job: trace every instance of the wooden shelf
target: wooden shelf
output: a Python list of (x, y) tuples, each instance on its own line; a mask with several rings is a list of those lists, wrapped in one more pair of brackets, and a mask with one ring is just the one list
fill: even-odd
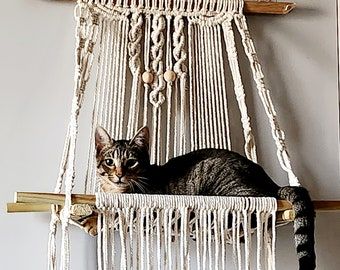
[[(47, 193), (27, 192), (16, 192), (15, 194), (14, 203), (7, 203), (7, 213), (30, 212), (47, 212), (51, 211), (51, 205), (57, 205), (61, 208), (64, 204), (65, 196), (64, 194)], [(286, 222), (294, 220), (295, 214), (293, 210), (290, 202), (283, 200), (278, 200), (278, 212), (277, 216), (278, 218), (278, 222)], [(340, 211), (340, 200), (324, 201), (319, 200), (317, 201), (313, 201), (314, 205), (316, 211)], [(73, 194), (71, 198), (72, 200), (72, 205), (77, 205), (90, 206), (94, 208), (96, 201), (95, 195)]]
[[(49, 211), (46, 206), (57, 205), (64, 206), (65, 195), (63, 194), (48, 193), (28, 192), (16, 192), (14, 198), (14, 203), (8, 203), (8, 212), (24, 212), (25, 208), (29, 212)], [(312, 202), (314, 202), (315, 210), (318, 211), (340, 211), (340, 200), (331, 200), (327, 201), (323, 200), (317, 200)], [(77, 194), (72, 194), (72, 204), (86, 204), (94, 206), (96, 201), (95, 195)], [(288, 201), (282, 200), (278, 200), (278, 211), (292, 210), (292, 205)], [(18, 210), (23, 210), (21, 211), (15, 211), (17, 207)]]
[[(15, 212), (15, 204), (18, 204), (18, 208), (22, 208), (22, 204), (29, 204), (27, 208), (26, 208), (28, 213), (31, 205), (33, 208), (35, 204), (48, 205), (57, 205), (64, 206), (65, 195), (63, 194), (48, 193), (26, 192), (16, 192), (14, 198), (14, 203), (9, 203), (10, 209), (12, 213)], [(76, 194), (72, 194), (72, 204), (86, 204), (94, 206), (96, 201), (95, 195)], [(282, 200), (278, 200), (278, 211), (292, 210), (292, 205), (287, 201)], [(41, 206), (41, 210), (44, 210), (44, 207)], [(19, 211), (22, 212), (24, 211)]]

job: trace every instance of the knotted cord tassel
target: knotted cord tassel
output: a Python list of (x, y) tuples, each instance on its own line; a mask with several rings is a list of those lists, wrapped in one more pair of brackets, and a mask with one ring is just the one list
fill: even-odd
[[(109, 194), (99, 193), (97, 197), (97, 207), (104, 217), (103, 222), (98, 222), (98, 231), (101, 232), (98, 241), (98, 255), (103, 269), (111, 269), (118, 266), (112, 263), (119, 261), (120, 269), (130, 269), (135, 257), (138, 257), (138, 269), (224, 269), (228, 269), (230, 263), (227, 259), (229, 253), (234, 252), (234, 261), (237, 269), (241, 269), (245, 266), (251, 269), (252, 263), (250, 259), (251, 245), (251, 226), (250, 217), (254, 214), (257, 218), (257, 225), (260, 229), (257, 235), (257, 267), (261, 267), (261, 260), (271, 261), (269, 270), (275, 270), (275, 241), (272, 241), (272, 236), (275, 236), (275, 226), (268, 228), (269, 220), (275, 220), (275, 211), (277, 207), (275, 198), (251, 198), (229, 197), (163, 195), (128, 194)], [(120, 240), (108, 243), (106, 235), (107, 230), (106, 225), (118, 223), (119, 236)], [(116, 250), (115, 246), (120, 244), (120, 253), (111, 252), (112, 258), (107, 259), (109, 247)], [(195, 246), (196, 257), (189, 257), (189, 249), (191, 245)], [(156, 252), (153, 252), (153, 238), (156, 239)], [(192, 242), (190, 236), (194, 236), (196, 243)], [(264, 242), (266, 251), (261, 253)], [(241, 246), (241, 238), (244, 239), (245, 244)], [(131, 245), (127, 243), (136, 243)]]

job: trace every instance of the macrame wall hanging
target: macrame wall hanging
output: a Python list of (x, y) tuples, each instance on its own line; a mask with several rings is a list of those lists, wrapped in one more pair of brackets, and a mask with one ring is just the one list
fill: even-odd
[[(87, 216), (96, 208), (99, 213), (97, 247), (98, 269), (242, 269), (275, 270), (275, 225), (295, 219), (290, 203), (269, 198), (152, 195), (138, 194), (103, 194), (98, 191), (96, 177), (94, 131), (97, 125), (104, 127), (116, 139), (131, 138), (138, 128), (147, 125), (151, 128), (151, 161), (160, 164), (173, 157), (195, 149), (210, 147), (233, 149), (232, 138), (236, 131), (231, 129), (230, 102), (227, 98), (227, 78), (231, 78), (240, 116), (243, 133), (245, 155), (253, 161), (257, 161), (255, 141), (246, 104), (244, 88), (239, 66), (238, 53), (245, 53), (277, 148), (277, 156), (282, 169), (287, 173), (290, 186), (298, 186), (299, 182), (292, 170), (283, 132), (280, 128), (269, 92), (264, 83), (264, 78), (247, 25), (243, 12), (269, 14), (287, 14), (295, 7), (295, 3), (262, 1), (224, 0), (78, 0), (75, 10), (76, 30), (75, 86), (71, 113), (57, 182), (53, 193), (16, 192), (15, 203), (7, 203), (7, 212), (44, 212), (52, 210), (49, 239), (48, 269), (57, 270), (57, 227), (61, 222), (60, 270), (70, 269), (69, 226), (72, 214)], [(92, 126), (88, 148), (87, 171), (84, 183), (86, 194), (72, 194), (75, 183), (75, 172), (76, 146), (79, 128), (79, 115), (84, 102), (85, 92), (89, 95), (94, 90)], [(314, 201), (314, 209), (319, 210), (340, 210), (340, 201)], [(241, 38), (240, 50), (236, 50), (235, 35)]]
[[(279, 126), (269, 93), (264, 84), (263, 75), (243, 12), (244, 0), (202, 0), (114, 1), (78, 1), (75, 11), (76, 27), (76, 64), (75, 89), (70, 120), (58, 179), (54, 193), (60, 193), (64, 182), (65, 190), (65, 205), (61, 215), (62, 232), (61, 269), (69, 269), (70, 257), (68, 228), (71, 208), (71, 194), (74, 186), (76, 146), (80, 111), (89, 79), (94, 77), (95, 89), (91, 137), (89, 145), (88, 169), (86, 177), (86, 193), (91, 194), (97, 192), (94, 140), (94, 129), (99, 125), (105, 128), (115, 138), (131, 138), (140, 126), (148, 125), (151, 130), (151, 162), (162, 163), (173, 157), (195, 149), (210, 147), (232, 149), (226, 90), (226, 76), (225, 63), (229, 63), (243, 129), (245, 156), (257, 162), (255, 142), (247, 109), (235, 42), (234, 29), (241, 36), (243, 49), (248, 59), (258, 92), (270, 124), (281, 166), (288, 174), (290, 185), (300, 185), (291, 168), (285, 144), (284, 135)], [(110, 195), (97, 193), (97, 206), (99, 210), (98, 269), (208, 269), (228, 269), (231, 253), (237, 269), (275, 269), (275, 225), (276, 200), (271, 198), (227, 198), (190, 196)], [(56, 269), (56, 235), (58, 215), (53, 211), (50, 225), (49, 252), (49, 269)], [(251, 240), (251, 216), (256, 216), (256, 260), (250, 260)]]

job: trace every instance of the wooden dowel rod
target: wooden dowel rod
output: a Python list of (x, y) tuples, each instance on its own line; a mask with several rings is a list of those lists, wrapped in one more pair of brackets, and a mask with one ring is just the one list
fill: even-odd
[[(54, 204), (62, 206), (64, 204), (65, 194), (46, 193), (26, 192), (16, 192), (15, 195), (15, 202), (20, 203), (47, 204), (49, 205)], [(316, 211), (336, 211), (340, 210), (340, 201), (332, 200), (328, 201), (318, 200), (313, 202)], [(95, 205), (96, 200), (94, 195), (76, 194), (72, 194), (72, 204), (84, 204)], [(292, 205), (287, 201), (282, 200), (278, 200), (278, 211), (283, 211), (292, 209)]]
[(314, 206), (315, 210), (320, 211), (339, 211), (340, 209), (340, 200), (336, 201), (337, 200), (331, 200), (327, 201), (323, 200), (315, 200), (317, 201), (313, 201)]
[[(63, 194), (46, 193), (24, 192), (15, 192), (15, 202), (20, 203), (40, 203), (62, 205), (64, 204), (65, 195)], [(72, 196), (72, 204), (84, 204), (95, 205), (96, 200), (94, 195), (74, 194)], [(278, 200), (278, 211), (282, 211), (291, 209), (292, 205), (287, 201), (282, 200)]]
[(245, 1), (244, 9), (244, 13), (247, 14), (260, 14), (281, 15), (285, 15), (291, 12), (296, 6), (296, 4), (291, 2), (264, 2), (258, 1), (260, 2), (249, 1)]
[[(292, 2), (282, 2), (262, 1), (245, 1), (244, 8), (244, 13), (247, 14), (262, 14), (281, 15), (285, 15), (291, 12), (296, 6), (296, 4)], [(128, 3), (130, 4), (130, 0)], [(115, 1), (112, 2), (115, 3)], [(182, 0), (185, 1), (187, 0)]]
[[(15, 202), (20, 203), (39, 203), (52, 204), (64, 206), (65, 195), (64, 194), (46, 193), (24, 192), (23, 192), (16, 192), (15, 195)], [(94, 195), (76, 194), (72, 194), (72, 204), (84, 204), (95, 205), (96, 199)]]
[(49, 212), (51, 209), (51, 204), (37, 203), (7, 203), (7, 213), (29, 212)]

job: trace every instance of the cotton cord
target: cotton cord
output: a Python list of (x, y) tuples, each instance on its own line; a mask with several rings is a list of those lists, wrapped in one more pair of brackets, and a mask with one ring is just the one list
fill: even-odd
[[(166, 86), (167, 90), (166, 92), (167, 108), (167, 113), (166, 128), (167, 132), (166, 141), (166, 152), (165, 161), (168, 161), (170, 159), (171, 149), (171, 136), (173, 136), (172, 123), (171, 121), (172, 117), (172, 95), (174, 83), (171, 79), (166, 82)], [(167, 23), (166, 56), (166, 70), (168, 71), (172, 71), (173, 67), (172, 52), (172, 38), (171, 33), (172, 17), (167, 15), (166, 19)], [(170, 3), (169, 1), (166, 3)]]
[(248, 158), (257, 163), (256, 149), (255, 142), (250, 123), (250, 118), (247, 109), (245, 98), (245, 93), (243, 84), (241, 78), (236, 48), (234, 35), (231, 24), (232, 16), (228, 16), (228, 19), (223, 22), (222, 26), (224, 34), (224, 39), (228, 54), (229, 65), (230, 67), (234, 83), (234, 88), (236, 97), (238, 102), (239, 108), (241, 115), (241, 121), (242, 123), (245, 142), (245, 153)]
[[(61, 263), (59, 269), (69, 269), (70, 261), (69, 233), (68, 224), (70, 218), (71, 194), (74, 187), (76, 146), (78, 131), (78, 119), (95, 52), (97, 68), (95, 82), (91, 137), (89, 149), (88, 170), (86, 174), (86, 191), (92, 193), (98, 189), (96, 179), (94, 132), (97, 125), (101, 125), (116, 139), (129, 139), (142, 124), (151, 126), (151, 162), (160, 164), (174, 156), (182, 154), (189, 150), (211, 147), (232, 149), (225, 67), (229, 63), (234, 84), (234, 90), (240, 110), (246, 156), (256, 162), (256, 150), (245, 99), (245, 93), (240, 72), (232, 25), (235, 22), (251, 67), (259, 94), (270, 124), (274, 140), (278, 149), (277, 154), (282, 168), (287, 172), (291, 185), (300, 185), (292, 170), (285, 143), (284, 134), (278, 125), (277, 118), (268, 90), (264, 84), (263, 74), (243, 14), (243, 0), (174, 0), (168, 1), (120, 0), (116, 1), (84, 0), (78, 2), (75, 14), (77, 24), (76, 33), (76, 51), (75, 88), (70, 121), (68, 128), (55, 191), (59, 194), (65, 186), (65, 207), (58, 219), (56, 208), (52, 209), (49, 240), (49, 269), (55, 270), (57, 261), (56, 242), (57, 225), (60, 221), (62, 225)], [(276, 200), (269, 198), (217, 198), (194, 196), (176, 196), (132, 194), (119, 194), (112, 196), (97, 194), (97, 205), (100, 211), (98, 222), (98, 269), (170, 269), (174, 268), (189, 269), (196, 265), (198, 269), (225, 269), (230, 260), (228, 254), (233, 251), (237, 268), (253, 267), (250, 257), (251, 233), (250, 215), (255, 215), (258, 229), (256, 233), (256, 267), (275, 269), (275, 223), (268, 220), (275, 221)], [(189, 256), (189, 235), (196, 237), (195, 251), (197, 258)], [(129, 71), (132, 76), (131, 86), (126, 82)], [(228, 55), (228, 62), (223, 55), (224, 47)], [(245, 244), (241, 245), (240, 237), (244, 239)], [(268, 224), (273, 224), (269, 231)]]
[(128, 131), (127, 137), (131, 139), (138, 128), (139, 105), (140, 95), (139, 91), (141, 86), (141, 58), (140, 60), (141, 48), (142, 33), (143, 19), (142, 14), (138, 12), (132, 13), (131, 22), (131, 28), (129, 34), (129, 46), (128, 44), (130, 60), (129, 61), (129, 65), (132, 76), (132, 83), (130, 103), (129, 117), (128, 126)]
[(198, 140), (197, 135), (198, 131), (197, 126), (197, 110), (196, 101), (194, 92), (196, 89), (194, 77), (195, 58), (193, 57), (195, 53), (194, 48), (193, 41), (194, 43), (194, 30), (191, 22), (189, 20), (188, 29), (188, 49), (189, 59), (191, 59), (191, 61), (189, 61), (189, 101), (190, 123), (190, 141), (191, 149), (189, 150), (193, 151), (197, 149), (198, 147)]
[[(144, 68), (147, 73), (151, 74), (150, 61), (150, 51), (151, 31), (151, 18), (150, 14), (146, 14), (145, 31), (144, 52)], [(146, 126), (148, 123), (148, 111), (150, 84), (144, 82), (144, 96), (143, 117), (143, 126)]]
[(163, 60), (163, 48), (165, 41), (163, 31), (165, 28), (165, 22), (164, 17), (160, 15), (156, 15), (153, 19), (152, 24), (152, 30), (151, 37), (153, 44), (151, 48), (152, 62), (152, 70), (155, 77), (154, 82), (152, 86), (152, 90), (149, 95), (150, 102), (153, 106), (153, 139), (151, 142), (151, 163), (158, 163), (160, 155), (160, 130), (161, 110), (161, 106), (165, 100), (165, 96), (161, 91), (165, 88)]
[(253, 75), (258, 91), (261, 100), (268, 118), (272, 131), (272, 136), (274, 140), (277, 147), (277, 155), (282, 169), (286, 171), (288, 175), (289, 181), (290, 186), (299, 186), (300, 184), (298, 179), (293, 172), (292, 169), (285, 141), (285, 137), (284, 133), (280, 128), (277, 117), (277, 115), (272, 102), (269, 90), (266, 87), (264, 81), (264, 75), (256, 53), (254, 44), (251, 38), (246, 21), (244, 14), (235, 14), (234, 19), (238, 30), (241, 36), (244, 49), (249, 61)]
[(174, 69), (178, 77), (179, 82), (180, 106), (180, 129), (179, 136), (180, 140), (179, 147), (179, 153), (180, 155), (184, 154), (186, 147), (186, 134), (185, 130), (186, 124), (186, 100), (187, 78), (187, 66), (184, 64), (187, 58), (187, 54), (185, 48), (185, 44), (184, 21), (181, 16), (176, 16), (174, 20), (174, 26), (173, 41), (174, 45), (173, 54), (175, 60)]
[[(78, 130), (78, 121), (80, 110), (83, 100), (86, 83), (88, 82), (93, 59), (93, 49), (98, 37), (98, 14), (94, 13), (90, 15), (86, 5), (78, 4), (75, 10), (75, 17), (77, 22), (76, 33), (76, 58), (74, 96), (72, 101), (71, 114), (65, 146), (63, 153), (61, 169), (59, 176), (64, 177), (65, 189), (65, 201), (64, 208), (60, 216), (62, 228), (61, 235), (62, 239), (61, 250), (61, 260), (60, 269), (66, 270), (69, 269), (70, 259), (69, 233), (68, 226), (70, 217), (71, 195), (74, 186), (75, 168), (75, 155)], [(56, 269), (55, 243), (56, 225), (57, 219), (54, 218), (55, 212), (53, 212), (51, 220), (49, 242), (50, 261), (48, 265), (51, 269)], [(55, 190), (57, 193), (61, 192), (61, 186), (62, 179), (58, 178)], [(85, 24), (87, 15), (89, 18), (89, 24)]]
[(100, 37), (99, 40), (99, 54), (97, 58), (97, 67), (96, 76), (98, 79), (96, 80), (94, 100), (93, 103), (92, 120), (92, 124), (90, 137), (89, 144), (88, 161), (86, 174), (85, 181), (85, 194), (93, 194), (97, 191), (96, 188), (96, 174), (95, 170), (96, 166), (95, 151), (95, 144), (93, 143), (95, 134), (95, 130), (98, 125), (99, 118), (100, 114), (99, 111), (100, 101), (100, 97), (102, 93), (102, 81), (100, 78), (103, 74), (104, 45), (105, 29), (103, 20), (99, 20)]
[[(123, 194), (112, 194), (98, 193), (97, 198), (97, 207), (104, 216), (104, 222), (99, 222), (99, 226), (107, 226), (117, 221), (120, 241), (111, 243), (104, 239), (107, 231), (104, 227), (98, 227), (98, 231), (101, 232), (102, 259), (103, 269), (109, 269), (118, 262), (120, 269), (127, 269), (134, 259), (127, 256), (139, 257), (139, 269), (150, 269), (154, 266), (158, 269), (190, 269), (193, 265), (197, 265), (197, 269), (227, 269), (227, 255), (230, 251), (226, 244), (231, 238), (237, 269), (242, 269), (243, 266), (252, 267), (252, 262), (250, 261), (251, 243), (250, 238), (251, 230), (250, 215), (256, 215), (258, 225), (264, 224), (264, 234), (257, 233), (257, 248), (262, 248), (262, 243), (267, 243), (265, 255), (272, 260), (275, 256), (274, 247), (271, 237), (275, 237), (275, 225), (270, 228), (272, 232), (266, 230), (269, 220), (275, 220), (275, 212), (277, 207), (275, 198), (253, 198), (167, 195)], [(111, 245), (115, 245), (120, 243), (121, 249), (121, 254), (111, 253), (114, 258), (106, 259), (105, 250)], [(196, 239), (196, 257), (189, 258), (190, 235), (194, 235)], [(130, 237), (134, 237), (132, 230), (136, 231), (138, 238), (137, 243), (139, 247), (128, 245), (131, 241)], [(152, 237), (153, 232), (156, 239), (156, 252), (151, 253)], [(257, 249), (257, 267), (262, 256), (261, 251)], [(230, 213), (232, 217), (232, 227), (229, 226)], [(245, 241), (245, 245), (241, 245), (241, 236)], [(274, 269), (274, 263), (270, 263), (270, 269)], [(112, 219), (112, 222), (105, 222), (105, 219)], [(195, 220), (189, 220), (193, 215)]]
[(229, 108), (228, 103), (226, 84), (225, 78), (224, 63), (222, 50), (221, 25), (216, 25), (214, 29), (214, 36), (217, 47), (214, 58), (217, 60), (217, 66), (216, 66), (218, 86), (217, 88), (218, 92), (219, 107), (219, 111), (221, 120), (221, 132), (218, 133), (222, 135), (222, 148), (232, 150), (231, 139), (228, 109)]

